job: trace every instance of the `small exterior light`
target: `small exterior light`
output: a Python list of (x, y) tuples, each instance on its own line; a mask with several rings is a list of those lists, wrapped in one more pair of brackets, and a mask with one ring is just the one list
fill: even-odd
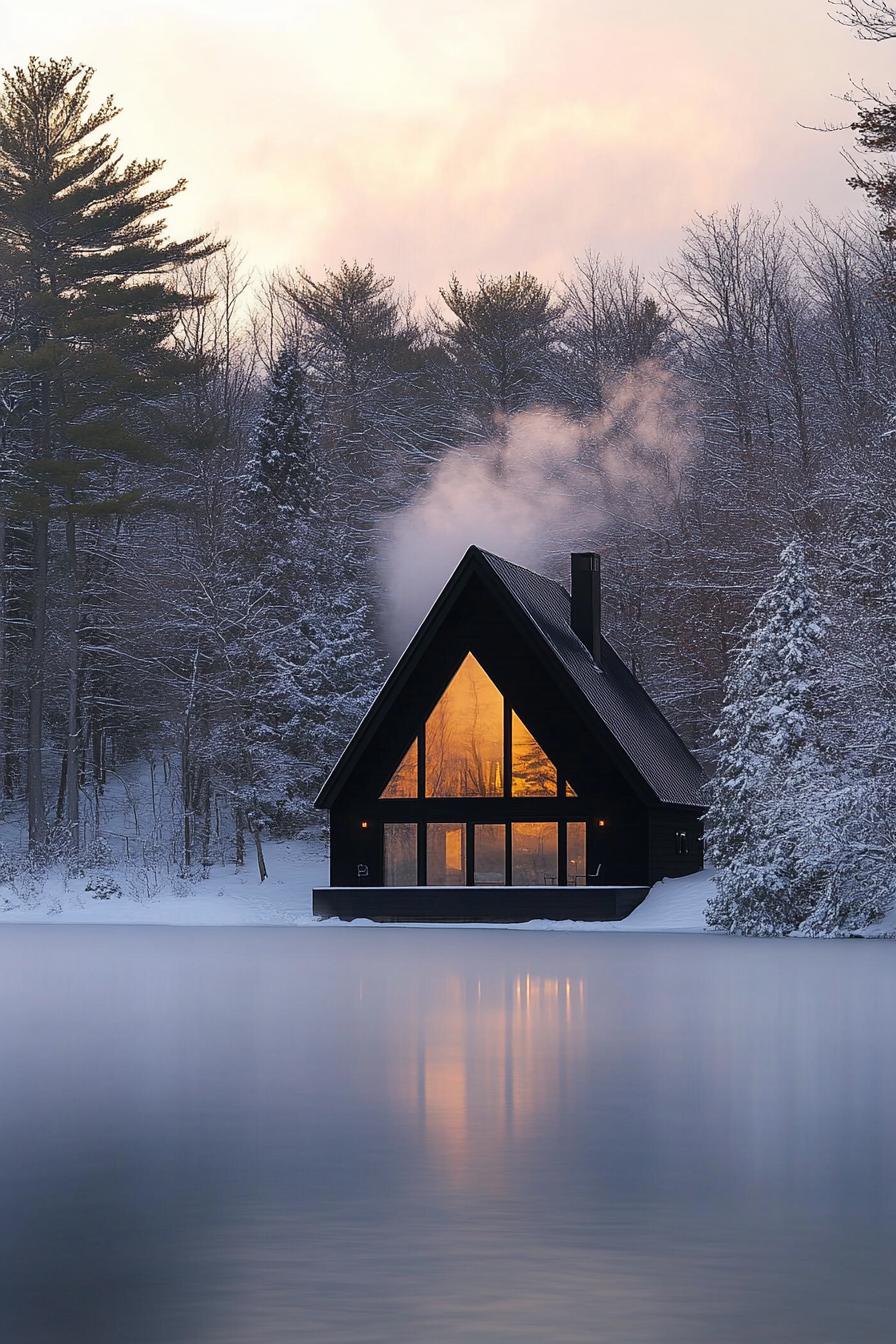
[(596, 821), (599, 828), (603, 828), (606, 826), (606, 822), (605, 818), (600, 818)]
[(363, 829), (367, 829), (369, 825), (368, 821), (366, 820), (362, 820), (361, 823), (361, 828)]

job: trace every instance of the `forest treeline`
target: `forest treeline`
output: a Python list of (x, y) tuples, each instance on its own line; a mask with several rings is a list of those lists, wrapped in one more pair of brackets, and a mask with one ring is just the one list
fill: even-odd
[(308, 823), (316, 788), (380, 683), (386, 664), (375, 553), (379, 522), (412, 501), (446, 456), (475, 452), (518, 412), (546, 406), (581, 424), (598, 415), (625, 373), (648, 367), (672, 378), (688, 422), (689, 452), (651, 465), (650, 490), (596, 480), (592, 545), (605, 556), (605, 628), (684, 737), (711, 766), (731, 656), (754, 606), (779, 571), (781, 550), (798, 537), (821, 605), (835, 618), (848, 693), (829, 712), (865, 720), (875, 740), (860, 745), (868, 771), (892, 770), (892, 611), (896, 485), (892, 446), (896, 350), (892, 240), (875, 212), (832, 221), (810, 211), (800, 221), (740, 208), (689, 223), (678, 252), (657, 277), (587, 249), (551, 282), (526, 273), (446, 281), (438, 296), (412, 298), (366, 259), (258, 278), (232, 247), (209, 237), (172, 241), (165, 212), (184, 184), (163, 185), (163, 164), (123, 160), (110, 128), (116, 108), (93, 97), (90, 72), (68, 61), (34, 61), (5, 75), (0, 105), (0, 791), (5, 809), (26, 808), (31, 848), (95, 841), (108, 769), (136, 756), (163, 765), (178, 799), (176, 829), (183, 868), (201, 863), (226, 811), (237, 862), (265, 831), (289, 835)]

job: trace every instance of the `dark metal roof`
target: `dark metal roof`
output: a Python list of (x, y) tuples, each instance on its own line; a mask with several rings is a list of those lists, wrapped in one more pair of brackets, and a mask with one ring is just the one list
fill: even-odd
[(705, 778), (699, 764), (606, 638), (601, 638), (601, 666), (597, 665), (586, 646), (575, 636), (570, 624), (570, 595), (559, 583), (477, 548), (471, 546), (382, 688), (321, 790), (316, 806), (330, 807), (380, 718), (397, 697), (413, 672), (419, 653), (465, 586), (470, 574), (478, 571), (500, 599), (510, 599), (525, 628), (560, 674), (566, 672), (576, 700), (602, 724), (657, 802), (671, 806), (702, 807), (700, 790)]
[(572, 631), (570, 620), (570, 595), (559, 583), (484, 551), (478, 552), (535, 627), (647, 785), (661, 802), (672, 805), (701, 806), (700, 788), (706, 779), (699, 764), (606, 638), (601, 638), (601, 667), (596, 664), (587, 648)]

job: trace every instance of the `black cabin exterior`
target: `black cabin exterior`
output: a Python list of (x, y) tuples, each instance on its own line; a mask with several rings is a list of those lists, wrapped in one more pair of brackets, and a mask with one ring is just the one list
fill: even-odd
[(702, 868), (702, 773), (698, 763), (600, 631), (600, 557), (589, 553), (572, 555), (572, 589), (471, 546), (397, 664), (325, 784), (316, 805), (331, 813), (330, 887), (314, 891), (315, 914), (384, 920), (521, 921), (536, 918), (613, 919), (629, 913), (660, 877), (684, 875)]

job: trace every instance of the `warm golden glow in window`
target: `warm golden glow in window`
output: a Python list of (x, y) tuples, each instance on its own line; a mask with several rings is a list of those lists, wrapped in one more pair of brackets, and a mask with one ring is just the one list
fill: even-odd
[(557, 771), (534, 737), (514, 711), (512, 717), (512, 793), (513, 797), (557, 797)]
[(418, 746), (416, 737), (381, 795), (382, 799), (404, 799), (417, 798)]
[(586, 880), (586, 827), (585, 822), (567, 822), (567, 882), (571, 885), (584, 885)]
[(569, 783), (570, 782), (565, 782), (565, 796), (575, 798), (578, 796), (575, 791)]
[(495, 797), (503, 794), (503, 697), (472, 654), (468, 654), (427, 721), (425, 739), (426, 797)]
[(417, 886), (417, 827), (415, 823), (386, 823), (383, 828), (384, 842), (384, 882), (386, 886)]
[(427, 859), (427, 885), (437, 885), (462, 886), (466, 884), (466, 823), (429, 823), (426, 827)]
[(503, 823), (497, 824), (476, 824), (474, 828), (474, 885), (504, 885), (506, 880), (505, 868), (506, 829)]
[(558, 824), (554, 822), (526, 822), (522, 823), (512, 823), (511, 830), (512, 864), (512, 881), (514, 886), (537, 886), (556, 885), (558, 880)]

